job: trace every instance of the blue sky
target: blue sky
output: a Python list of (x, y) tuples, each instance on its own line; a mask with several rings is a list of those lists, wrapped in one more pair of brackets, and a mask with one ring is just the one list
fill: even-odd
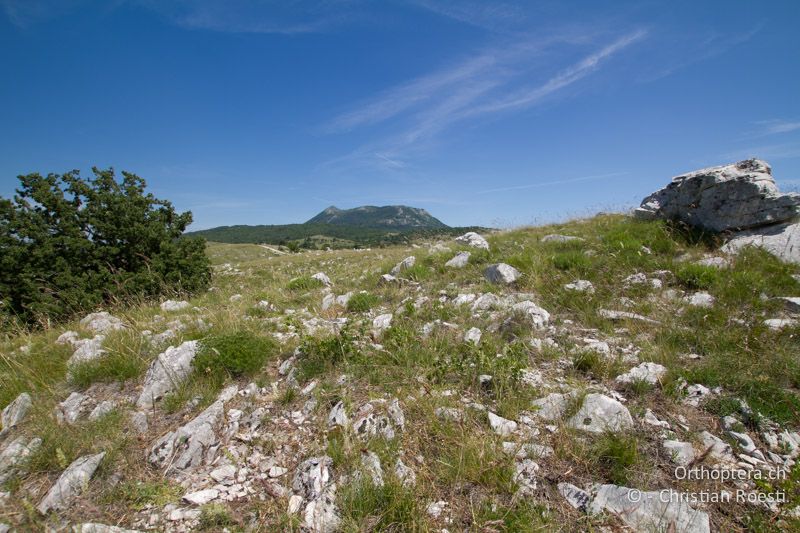
[(0, 195), (12, 195), (17, 174), (112, 166), (144, 176), (154, 193), (194, 212), (194, 229), (233, 224), (302, 222), (328, 206), (405, 204), (425, 208), (450, 225), (522, 225), (629, 207), (682, 171), (758, 156), (770, 162), (781, 189), (798, 190), (800, 178), (800, 11), (799, 1), (480, 2), (471, 0), (226, 0), (0, 0)]

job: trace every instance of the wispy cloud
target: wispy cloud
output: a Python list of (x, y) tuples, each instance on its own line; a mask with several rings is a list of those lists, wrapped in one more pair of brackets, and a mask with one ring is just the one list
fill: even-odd
[(598, 174), (558, 180), (554, 180), (546, 182), (540, 182), (522, 185), (494, 188), (477, 191), (472, 194), (486, 194), (512, 191), (555, 186), (579, 182), (603, 180), (623, 176), (628, 172), (614, 172), (612, 173)]
[(765, 159), (789, 159), (800, 158), (800, 142), (790, 142), (752, 146), (742, 149), (721, 154), (716, 160), (731, 161), (735, 161), (742, 160), (754, 157)]
[(759, 130), (756, 134), (756, 136), (766, 136), (787, 133), (800, 130), (800, 121), (794, 121), (778, 119), (770, 119), (772, 120), (757, 121), (756, 124), (759, 128)]
[(350, 153), (323, 163), (323, 168), (364, 169), (394, 171), (405, 167), (410, 153), (423, 151), (438, 141), (438, 137), (456, 123), (492, 115), (527, 109), (536, 105), (598, 70), (603, 62), (645, 37), (648, 32), (639, 29), (617, 38), (562, 68), (534, 85), (529, 80), (541, 77), (541, 70), (554, 70), (548, 52), (563, 56), (563, 46), (576, 44), (569, 34), (558, 37), (523, 41), (514, 45), (482, 52), (466, 60), (385, 91), (372, 100), (359, 104), (351, 110), (336, 117), (321, 128), (325, 133), (339, 133), (387, 123), (390, 131), (385, 137), (358, 147)]
[(424, 9), (446, 18), (459, 22), (494, 31), (501, 30), (506, 30), (511, 26), (515, 26), (527, 21), (527, 14), (517, 5), (499, 2), (477, 2), (465, 0), (410, 0), (411, 5)]

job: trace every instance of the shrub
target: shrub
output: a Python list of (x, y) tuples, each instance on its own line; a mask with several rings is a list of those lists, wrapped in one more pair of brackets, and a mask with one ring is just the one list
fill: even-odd
[(0, 307), (5, 320), (12, 318), (30, 325), (64, 319), (104, 303), (134, 296), (154, 297), (167, 292), (183, 291), (192, 292), (206, 288), (210, 280), (210, 268), (203, 239), (179, 238), (192, 220), (191, 212), (176, 213), (171, 203), (145, 192), (146, 182), (134, 174), (123, 172), (122, 182), (117, 181), (113, 169), (101, 170), (93, 168), (94, 179), (82, 179), (77, 171), (44, 177), (39, 174), (19, 176), (21, 184), (13, 200), (0, 198)]
[(258, 336), (246, 331), (240, 331), (234, 333), (215, 335), (208, 337), (202, 341), (201, 348), (193, 362), (196, 371), (215, 375), (227, 373), (233, 377), (245, 375), (251, 375), (258, 371), (275, 352), (275, 343), (267, 338)]
[(361, 292), (353, 295), (348, 301), (347, 306), (347, 310), (351, 312), (368, 312), (372, 307), (378, 303), (378, 297), (369, 293)]
[(305, 275), (303, 276), (297, 277), (290, 280), (287, 286), (288, 290), (296, 291), (309, 290), (321, 287), (324, 284), (319, 280), (310, 276)]
[(307, 380), (318, 376), (351, 357), (355, 352), (354, 340), (347, 331), (343, 330), (339, 335), (320, 339), (308, 336), (303, 342), (300, 348), (302, 355), (298, 362), (298, 380)]

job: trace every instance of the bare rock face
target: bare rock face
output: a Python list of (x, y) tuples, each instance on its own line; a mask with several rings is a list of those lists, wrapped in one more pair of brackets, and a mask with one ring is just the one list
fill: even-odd
[(728, 253), (735, 253), (748, 246), (760, 248), (788, 263), (800, 264), (800, 223), (784, 223), (754, 230), (745, 231), (734, 234), (730, 240), (722, 247), (722, 251)]
[(154, 402), (173, 390), (187, 378), (192, 369), (191, 364), (199, 348), (198, 341), (187, 341), (176, 347), (170, 347), (153, 361), (146, 375), (143, 389), (137, 401), (137, 406), (142, 409), (152, 408)]
[(715, 232), (750, 229), (788, 221), (800, 216), (800, 193), (780, 194), (771, 174), (771, 168), (764, 160), (752, 159), (732, 164), (699, 170), (675, 177), (669, 185), (645, 198), (633, 214), (639, 219), (664, 219), (681, 221), (692, 226)]
[(77, 459), (64, 471), (42, 500), (37, 508), (41, 514), (45, 514), (52, 509), (59, 510), (64, 509), (72, 499), (81, 493), (86, 487), (89, 481), (105, 455), (105, 451), (94, 455), (84, 456)]

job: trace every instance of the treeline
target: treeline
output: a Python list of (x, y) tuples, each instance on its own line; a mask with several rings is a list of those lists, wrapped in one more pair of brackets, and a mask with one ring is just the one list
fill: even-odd
[[(291, 243), (304, 248), (311, 248), (327, 246), (338, 247), (347, 246), (376, 247), (407, 243), (419, 238), (433, 238), (439, 236), (457, 236), (469, 231), (485, 231), (485, 228), (473, 227), (437, 228), (413, 228), (389, 230), (381, 228), (333, 224), (306, 223), (302, 224), (276, 225), (247, 225), (225, 226), (187, 233), (187, 236), (203, 237), (209, 241), (234, 244), (262, 244), (287, 245)], [(321, 241), (315, 237), (329, 237), (335, 241)]]

